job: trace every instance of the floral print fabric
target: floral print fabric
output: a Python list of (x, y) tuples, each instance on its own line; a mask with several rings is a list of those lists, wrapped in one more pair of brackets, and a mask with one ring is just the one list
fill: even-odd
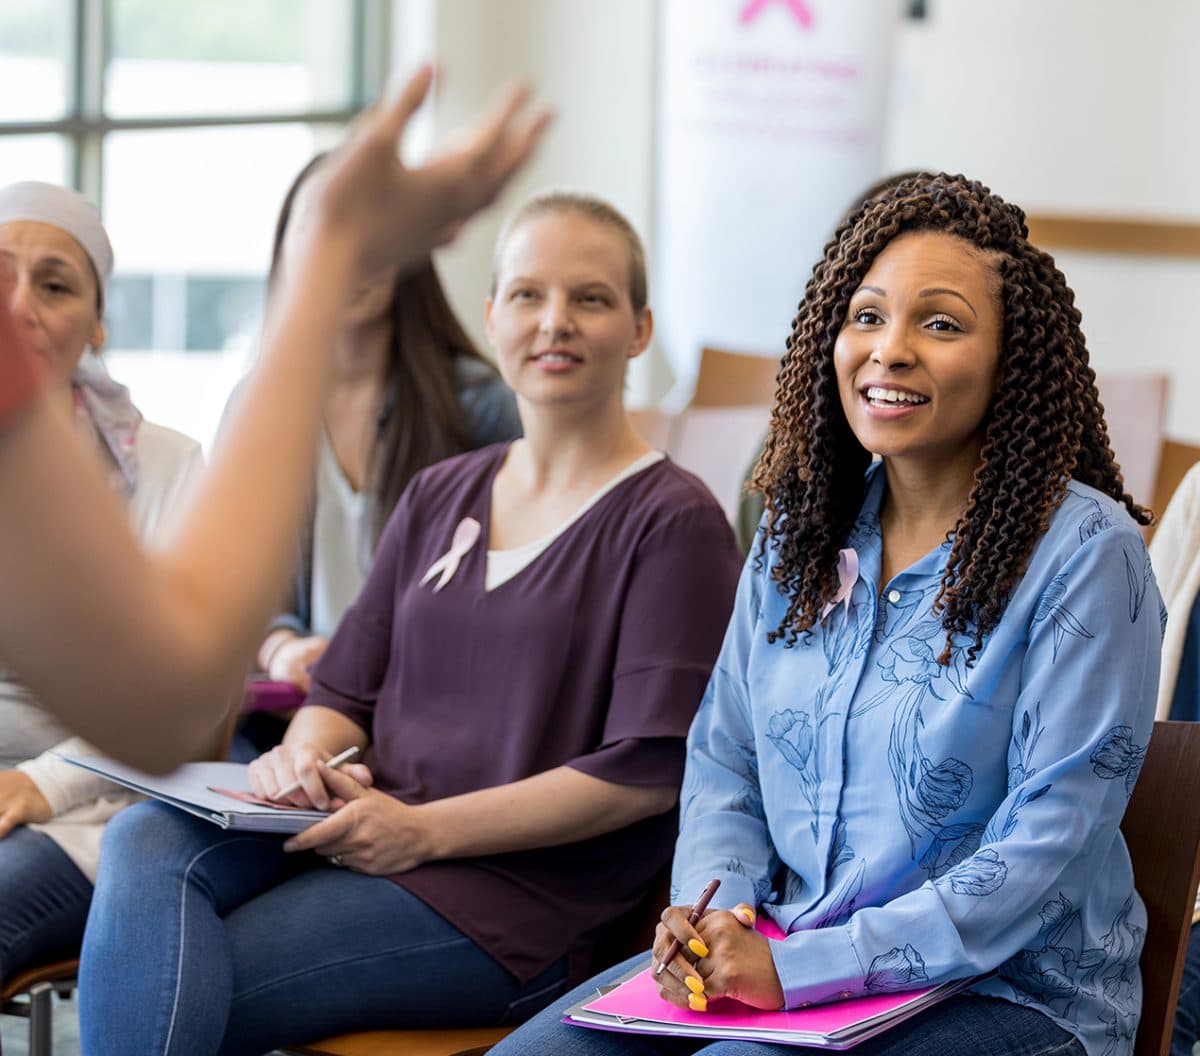
[(932, 608), (950, 546), (946, 542), (885, 584), (879, 583), (881, 543), (878, 515), (886, 480), (878, 466), (868, 473), (864, 505), (847, 543), (858, 555), (858, 577), (848, 598), (791, 649), (765, 639), (787, 607), (768, 573), (747, 562), (723, 649), (690, 735), (673, 880), (673, 896), (722, 880), (714, 908), (756, 903), (789, 934), (771, 947), (789, 1007), (990, 973), (973, 989), (1039, 1009), (1080, 1038), (1090, 1056), (1131, 1053), (1140, 1005), (1139, 955), (1146, 921), (1119, 826), (1152, 729), (1164, 616), (1139, 531), (1124, 510), (1097, 491), (1073, 482), (1006, 608), (972, 667), (966, 665), (967, 638), (956, 642), (949, 665), (938, 665), (946, 634)]

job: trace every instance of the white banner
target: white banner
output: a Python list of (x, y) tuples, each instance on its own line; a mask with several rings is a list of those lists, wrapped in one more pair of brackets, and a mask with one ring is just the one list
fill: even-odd
[(836, 222), (860, 192), (880, 175), (883, 123), (899, 4), (888, 0), (662, 0), (656, 256), (657, 335), (677, 377), (672, 402), (685, 402), (691, 391), (702, 346), (780, 357), (804, 286)]

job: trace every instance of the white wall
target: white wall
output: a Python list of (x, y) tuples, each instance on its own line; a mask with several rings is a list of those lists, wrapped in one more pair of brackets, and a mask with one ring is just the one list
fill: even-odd
[[(435, 55), (446, 71), (433, 109), (439, 134), (463, 125), (497, 86), (518, 75), (531, 79), (541, 100), (552, 103), (557, 117), (535, 160), (495, 208), (471, 225), (455, 245), (442, 253), (439, 262), (449, 295), (463, 320), (483, 345), (482, 311), (490, 276), (491, 249), (503, 215), (530, 193), (551, 186), (576, 186), (605, 196), (624, 212), (645, 239), (652, 255), (654, 90), (657, 0), (402, 0), (395, 0), (394, 52), (400, 64)], [(632, 366), (630, 382), (633, 397), (666, 390), (670, 375), (660, 356), (654, 351)]]
[[(1192, 112), (1200, 95), (1200, 70), (1190, 52), (1200, 25), (1200, 5), (1188, 0), (1006, 0), (1001, 4), (931, 0), (929, 20), (905, 25), (898, 40), (895, 93), (885, 155), (888, 172), (918, 167), (963, 171), (1032, 212), (1170, 219), (1193, 223), (1200, 220), (1200, 125)], [(1161, 369), (1171, 375), (1167, 430), (1172, 437), (1200, 444), (1200, 416), (1191, 408), (1200, 392), (1200, 336), (1192, 325), (1192, 305), (1200, 295), (1200, 262), (1062, 252), (1055, 256), (1077, 295), (1095, 368), (1109, 374)]]
[[(930, 0), (927, 20), (901, 26), (885, 153), (885, 172), (921, 166), (967, 172), (1031, 211), (1200, 221), (1200, 125), (1193, 112), (1200, 95), (1200, 65), (1191, 61), (1192, 41), (1200, 35), (1200, 4), (1187, 0), (1020, 0)], [(449, 72), (435, 112), (439, 127), (451, 126), (481, 101), (488, 89), (510, 74), (526, 73), (559, 109), (559, 120), (536, 164), (503, 205), (546, 183), (579, 183), (613, 198), (648, 238), (653, 229), (654, 81), (658, 0), (396, 0), (396, 42), (443, 59)], [(1168, 433), (1200, 444), (1200, 417), (1189, 410), (1200, 389), (1200, 337), (1193, 335), (1191, 305), (1200, 295), (1200, 263), (1062, 253), (1058, 259), (1078, 297), (1096, 368), (1108, 374), (1160, 368), (1172, 376)], [(474, 227), (446, 257), (445, 269), (453, 298), (467, 320), (477, 326), (498, 213)], [(634, 394), (665, 391), (664, 367), (648, 377), (644, 369), (633, 378)], [(424, 40), (405, 28), (414, 8), (427, 25)]]

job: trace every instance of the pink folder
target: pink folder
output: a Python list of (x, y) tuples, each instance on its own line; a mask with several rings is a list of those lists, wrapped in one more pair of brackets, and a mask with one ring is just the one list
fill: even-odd
[[(587, 1001), (569, 1011), (564, 1021), (581, 1026), (628, 1032), (752, 1040), (843, 1049), (865, 1040), (975, 982), (973, 978), (902, 993), (869, 996), (806, 1008), (772, 1012), (755, 1009), (728, 998), (711, 1000), (706, 1013), (698, 1013), (669, 1004), (659, 997), (650, 967), (601, 997)], [(786, 937), (770, 919), (759, 917), (758, 930), (773, 940)]]

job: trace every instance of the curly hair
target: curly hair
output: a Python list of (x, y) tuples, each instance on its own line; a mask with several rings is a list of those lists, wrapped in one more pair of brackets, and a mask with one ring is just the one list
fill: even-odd
[(973, 664), (985, 637), (997, 623), (1071, 478), (1096, 488), (1124, 505), (1138, 523), (1150, 524), (1152, 515), (1126, 492), (1119, 466), (1115, 462), (1073, 294), (1051, 256), (1030, 244), (1023, 212), (992, 193), (985, 185), (958, 175), (920, 173), (891, 183), (852, 210), (834, 233), (808, 283), (786, 345), (768, 437), (750, 484), (765, 496), (766, 516), (757, 561), (773, 548), (772, 580), (789, 603), (781, 622), (767, 637), (790, 646), (809, 632), (837, 590), (837, 559), (864, 501), (864, 475), (872, 457), (852, 433), (841, 404), (833, 353), (851, 298), (880, 252), (902, 232), (935, 231), (962, 238), (981, 250), (997, 274), (1002, 310), (1001, 382), (984, 419), (981, 455), (966, 505), (951, 534), (952, 547), (933, 607), (947, 635), (940, 663), (948, 663), (956, 636), (972, 638), (966, 661)]

